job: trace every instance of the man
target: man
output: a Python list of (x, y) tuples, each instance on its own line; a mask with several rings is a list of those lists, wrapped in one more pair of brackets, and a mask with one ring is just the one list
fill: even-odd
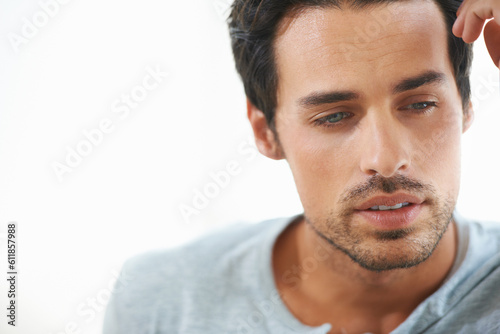
[(454, 211), (459, 189), (461, 134), (469, 128), (473, 118), (468, 77), (471, 55), (470, 43), (478, 37), (486, 18), (496, 17), (486, 25), (485, 39), (494, 63), (500, 63), (500, 2), (468, 0), (462, 5), (455, 23), (456, 3), (442, 0), (373, 1), (353, 0), (265, 1), (235, 0), (229, 23), (236, 63), (248, 97), (248, 115), (260, 153), (273, 159), (286, 159), (291, 168), (304, 209), (304, 215), (247, 226), (235, 226), (179, 248), (137, 257), (126, 262), (122, 273), (135, 278), (125, 291), (115, 291), (106, 314), (104, 333), (500, 333), (500, 228), (467, 221)]

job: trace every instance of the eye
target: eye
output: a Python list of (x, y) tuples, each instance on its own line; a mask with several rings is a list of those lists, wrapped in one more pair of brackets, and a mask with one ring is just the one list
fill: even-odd
[(412, 111), (416, 113), (426, 113), (432, 111), (433, 107), (437, 107), (437, 103), (433, 101), (425, 101), (421, 102), (413, 103), (402, 108), (400, 109), (405, 110)]
[(331, 114), (316, 120), (315, 123), (317, 125), (331, 126), (335, 126), (344, 119), (350, 117), (350, 113), (344, 112), (337, 112), (332, 114)]

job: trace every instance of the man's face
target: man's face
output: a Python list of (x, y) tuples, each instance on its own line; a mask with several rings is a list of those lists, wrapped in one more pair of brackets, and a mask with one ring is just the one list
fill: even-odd
[[(283, 20), (275, 43), (276, 61), (279, 79), (276, 125), (280, 146), (292, 170), (308, 223), (321, 235), (365, 268), (377, 271), (414, 266), (428, 258), (447, 228), (458, 196), (460, 173), (460, 139), (464, 130), (461, 100), (455, 82), (447, 50), (447, 33), (444, 20), (437, 6), (431, 1), (410, 1), (361, 9), (309, 8)], [(403, 207), (386, 210), (378, 205), (392, 206), (402, 202)]]

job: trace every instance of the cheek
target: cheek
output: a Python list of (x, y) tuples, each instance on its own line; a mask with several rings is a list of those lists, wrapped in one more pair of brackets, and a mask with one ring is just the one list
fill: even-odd
[(355, 160), (352, 156), (352, 152), (332, 140), (331, 136), (323, 135), (314, 130), (296, 128), (288, 133), (294, 134), (282, 138), (282, 144), (296, 184), (297, 190), (301, 199), (305, 211), (312, 212), (317, 212), (333, 208), (342, 190), (347, 186), (346, 182), (351, 178), (352, 173), (356, 167)]
[(413, 147), (412, 164), (412, 168), (415, 173), (415, 177), (436, 187), (441, 196), (451, 196), (456, 198), (459, 188), (460, 178), (461, 140), (462, 130), (461, 117), (454, 116), (451, 114), (446, 114), (443, 118), (427, 131), (425, 137), (416, 137)]

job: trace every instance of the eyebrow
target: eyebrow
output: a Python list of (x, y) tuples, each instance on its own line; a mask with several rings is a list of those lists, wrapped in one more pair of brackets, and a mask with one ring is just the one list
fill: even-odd
[(401, 82), (394, 86), (392, 93), (396, 94), (415, 89), (425, 85), (439, 83), (443, 83), (446, 81), (446, 77), (444, 73), (433, 71), (429, 71), (422, 74), (402, 80)]
[[(356, 100), (360, 98), (360, 94), (354, 91), (333, 91), (324, 93), (318, 92), (314, 92), (298, 100), (298, 104), (300, 107), (309, 108), (325, 104), (331, 104), (339, 102)], [(422, 74), (404, 79), (398, 83), (393, 87), (392, 92), (394, 95), (421, 87), (421, 86), (438, 83), (442, 83), (446, 81), (446, 77), (443, 73), (434, 71), (427, 71)]]
[(324, 104), (330, 104), (344, 101), (348, 101), (352, 100), (359, 99), (359, 94), (355, 92), (349, 91), (335, 91), (337, 92), (318, 93), (316, 92), (309, 95), (298, 100), (298, 104), (302, 107), (312, 107)]

